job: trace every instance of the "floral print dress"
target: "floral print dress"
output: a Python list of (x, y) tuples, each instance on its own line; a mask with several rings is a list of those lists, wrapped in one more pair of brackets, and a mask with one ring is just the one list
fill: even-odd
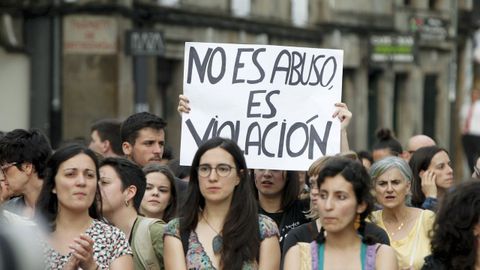
[[(212, 269), (216, 270), (207, 254), (204, 249), (198, 238), (198, 236), (194, 230), (190, 234), (188, 242), (188, 249), (186, 257), (187, 263), (187, 269), (203, 270), (204, 269)], [(275, 236), (279, 237), (279, 231), (274, 221), (268, 217), (260, 214), (259, 219), (260, 239), (261, 241), (267, 238)], [(179, 219), (177, 218), (170, 221), (167, 225), (165, 229), (164, 236), (167, 235), (173, 236), (181, 240), (180, 232), (179, 230), (180, 226)], [(257, 262), (248, 262), (243, 265), (242, 270), (255, 270), (259, 268)]]
[[(84, 232), (94, 240), (93, 251), (94, 260), (95, 260), (99, 267), (98, 269), (109, 269), (110, 264), (116, 259), (125, 255), (132, 255), (132, 251), (126, 238), (125, 234), (115, 227), (94, 219), (91, 226)], [(52, 248), (48, 243), (44, 243), (44, 252), (46, 269), (62, 269), (72, 255), (70, 253), (63, 255)]]

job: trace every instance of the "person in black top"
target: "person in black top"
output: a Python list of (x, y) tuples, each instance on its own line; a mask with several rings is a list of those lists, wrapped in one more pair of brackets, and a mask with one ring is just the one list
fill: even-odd
[(309, 200), (301, 200), (297, 199), (299, 187), (298, 177), (298, 173), (294, 171), (255, 169), (252, 177), (255, 181), (256, 196), (259, 204), (259, 213), (263, 214), (273, 219), (279, 228), (280, 234), (280, 244), (282, 247), (284, 238), (290, 230), (309, 221), (304, 213), (308, 210), (309, 204)]

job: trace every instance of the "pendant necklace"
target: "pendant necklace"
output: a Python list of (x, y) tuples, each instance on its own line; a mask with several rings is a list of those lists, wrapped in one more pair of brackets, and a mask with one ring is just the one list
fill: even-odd
[(408, 221), (409, 216), (408, 218), (408, 212), (407, 214), (404, 218), (404, 221), (400, 222), (399, 226), (397, 227), (395, 232), (390, 232), (390, 234), (392, 237), (396, 234), (401, 231), (405, 224), (406, 223), (408, 223), (409, 219)]
[(223, 245), (223, 238), (218, 231), (214, 229), (212, 225), (210, 224), (202, 211), (202, 216), (204, 219), (206, 223), (216, 234), (212, 241), (212, 246), (214, 253), (214, 254), (218, 254), (221, 250)]
[(400, 222), (402, 223), (397, 227), (397, 231), (395, 232), (393, 232), (389, 233), (393, 236), (396, 234), (394, 233), (397, 233), (403, 228), (404, 224), (404, 222)]

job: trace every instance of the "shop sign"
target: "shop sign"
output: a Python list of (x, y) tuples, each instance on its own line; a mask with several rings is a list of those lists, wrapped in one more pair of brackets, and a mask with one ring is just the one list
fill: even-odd
[(117, 50), (117, 26), (114, 18), (105, 16), (85, 15), (72, 15), (64, 17), (63, 38), (63, 45), (64, 53), (69, 54), (114, 54)]
[(414, 61), (415, 43), (414, 37), (409, 35), (374, 35), (369, 38), (370, 48), (370, 61), (378, 63), (390, 62), (401, 63), (410, 63)]
[(146, 56), (161, 56), (165, 54), (165, 45), (163, 36), (163, 32), (152, 30), (133, 30), (127, 31), (126, 46), (126, 52), (128, 55), (141, 56), (141, 55)]
[(415, 16), (410, 18), (410, 31), (413, 33), (418, 33), (419, 40), (422, 41), (436, 42), (445, 41), (448, 37), (448, 21), (440, 18), (430, 17)]

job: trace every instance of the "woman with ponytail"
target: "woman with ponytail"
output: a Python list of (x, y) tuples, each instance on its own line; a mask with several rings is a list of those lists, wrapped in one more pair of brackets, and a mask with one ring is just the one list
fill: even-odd
[(373, 199), (370, 193), (370, 179), (365, 169), (359, 162), (344, 158), (333, 158), (326, 162), (317, 179), (317, 185), (319, 194), (316, 204), (322, 227), (317, 239), (310, 243), (299, 243), (288, 250), (285, 258), (284, 269), (360, 269), (397, 269), (397, 263), (393, 249), (388, 246), (375, 243), (374, 239), (365, 234), (365, 220), (373, 208)]
[(403, 159), (396, 157), (389, 157), (376, 162), (371, 168), (370, 173), (374, 186), (376, 200), (384, 209), (372, 212), (372, 218), (374, 222), (388, 233), (391, 246), (395, 249), (400, 269), (420, 269), (424, 261), (424, 257), (430, 254), (429, 232), (432, 228), (435, 216), (432, 211), (411, 207), (407, 207), (406, 202), (407, 194), (409, 193), (412, 177), (412, 172), (409, 166)]

